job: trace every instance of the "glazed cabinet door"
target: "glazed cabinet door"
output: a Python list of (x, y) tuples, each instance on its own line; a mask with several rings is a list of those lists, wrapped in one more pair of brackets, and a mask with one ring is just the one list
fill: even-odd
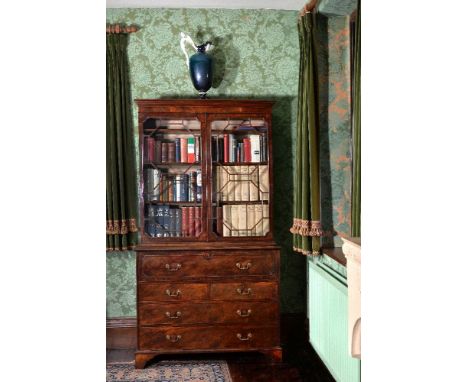
[(209, 217), (210, 235), (218, 240), (228, 240), (260, 239), (271, 236), (271, 201), (272, 197), (271, 146), (270, 122), (268, 116), (258, 115), (232, 114), (228, 115), (212, 115), (208, 117), (207, 128), (210, 134), (210, 162), (208, 168), (211, 180)]
[(205, 195), (204, 152), (203, 115), (169, 114), (165, 116), (149, 117), (140, 123), (140, 133), (142, 178), (140, 185), (140, 207), (142, 234), (142, 243), (165, 240), (190, 241), (206, 239), (205, 210)]

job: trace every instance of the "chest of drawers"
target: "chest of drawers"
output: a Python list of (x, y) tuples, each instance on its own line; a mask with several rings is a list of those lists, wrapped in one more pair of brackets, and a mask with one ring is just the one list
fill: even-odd
[(150, 359), (159, 354), (211, 352), (259, 351), (268, 355), (274, 361), (281, 360), (279, 324), (279, 248), (274, 248), (251, 247), (243, 249), (200, 249), (194, 250), (168, 249), (137, 251), (137, 303), (138, 347), (135, 358), (135, 366), (142, 369)]

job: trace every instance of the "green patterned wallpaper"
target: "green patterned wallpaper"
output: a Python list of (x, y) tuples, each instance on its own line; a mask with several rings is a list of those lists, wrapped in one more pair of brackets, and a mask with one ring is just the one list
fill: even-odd
[[(188, 34), (198, 43), (210, 39), (216, 46), (214, 52), (216, 64), (214, 87), (208, 93), (211, 98), (219, 97), (272, 99), (276, 101), (273, 113), (273, 127), (275, 194), (275, 238), (282, 248), (281, 265), (281, 308), (283, 312), (304, 312), (306, 301), (306, 264), (304, 256), (291, 252), (291, 237), (289, 230), (292, 220), (293, 154), (292, 150), (295, 138), (295, 127), (299, 54), (298, 38), (296, 25), (297, 11), (261, 10), (179, 9), (107, 9), (107, 22), (137, 25), (142, 29), (131, 35), (128, 50), (131, 70), (132, 98), (195, 97), (196, 93), (191, 83), (179, 43), (179, 35), (182, 30)], [(135, 252), (107, 253), (107, 317), (135, 316)], [(137, 135), (136, 106), (134, 110), (135, 139)]]

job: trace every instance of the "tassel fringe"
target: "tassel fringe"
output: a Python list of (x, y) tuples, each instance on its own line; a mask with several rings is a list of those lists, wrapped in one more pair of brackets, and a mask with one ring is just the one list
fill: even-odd
[(321, 237), (324, 234), (321, 225), (320, 221), (311, 221), (302, 219), (294, 218), (293, 221), (293, 225), (290, 229), (291, 234), (297, 234), (303, 236)]
[(125, 220), (107, 220), (106, 225), (106, 234), (111, 235), (116, 235), (120, 234), (123, 235), (128, 233), (129, 232), (138, 232), (138, 228), (136, 224), (136, 219), (129, 219)]

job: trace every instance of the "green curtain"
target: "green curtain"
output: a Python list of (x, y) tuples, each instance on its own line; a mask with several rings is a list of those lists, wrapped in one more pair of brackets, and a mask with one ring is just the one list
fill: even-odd
[(361, 57), (360, 42), (360, 31), (361, 5), (359, 0), (358, 4), (355, 24), (354, 39), (353, 79), (352, 88), (353, 88), (352, 97), (353, 123), (353, 170), (352, 197), (351, 228), (351, 235), (355, 237), (361, 236), (361, 83), (361, 72), (360, 61)]
[(320, 220), (320, 190), (319, 177), (318, 106), (317, 44), (316, 39), (316, 13), (310, 12), (300, 17), (298, 22), (300, 49), (300, 61), (298, 101), (296, 150), (296, 165), (294, 181), (294, 214), (293, 225), (290, 230), (293, 235), (293, 250), (308, 255), (318, 255), (320, 251), (320, 238), (322, 231)]
[(128, 34), (106, 34), (106, 112), (107, 116), (106, 127), (106, 160), (107, 164), (106, 171), (106, 220), (107, 250), (125, 250), (132, 249), (136, 245), (138, 236), (137, 219), (136, 165), (131, 109), (129, 78), (129, 69), (127, 53)]

